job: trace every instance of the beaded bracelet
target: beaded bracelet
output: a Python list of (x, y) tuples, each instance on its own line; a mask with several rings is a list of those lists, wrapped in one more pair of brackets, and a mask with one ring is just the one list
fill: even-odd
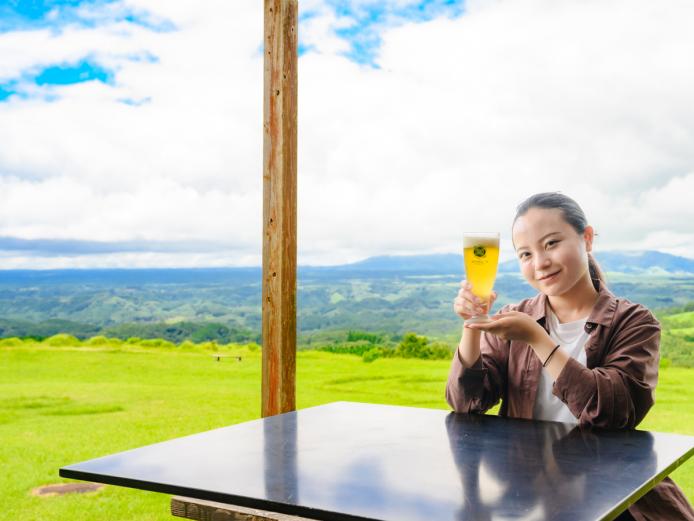
[(542, 367), (546, 367), (547, 364), (556, 351), (560, 346), (558, 343), (550, 353), (543, 364), (542, 363)]

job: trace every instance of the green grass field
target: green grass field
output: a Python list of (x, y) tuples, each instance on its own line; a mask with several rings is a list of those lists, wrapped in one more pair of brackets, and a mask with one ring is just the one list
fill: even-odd
[[(168, 496), (111, 486), (92, 494), (45, 497), (31, 496), (32, 488), (65, 480), (58, 478), (58, 468), (64, 465), (197, 432), (259, 418), (261, 353), (239, 348), (233, 352), (242, 356), (241, 362), (229, 358), (217, 363), (206, 351), (195, 349), (186, 350), (94, 347), (47, 347), (46, 346), (0, 347), (0, 469), (0, 501), (3, 519), (42, 520), (170, 520)], [(448, 409), (443, 396), (449, 362), (393, 358), (364, 363), (360, 357), (305, 350), (297, 355), (297, 406), (302, 408), (340, 400), (345, 400)], [(694, 388), (691, 384), (694, 370), (674, 367), (661, 370), (656, 405), (639, 428), (694, 435)], [(694, 463), (690, 461), (672, 475), (690, 498), (694, 497)]]

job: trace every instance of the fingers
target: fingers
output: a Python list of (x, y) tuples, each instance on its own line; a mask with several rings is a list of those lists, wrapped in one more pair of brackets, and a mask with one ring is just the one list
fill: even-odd
[(473, 329), (477, 329), (489, 332), (495, 334), (499, 334), (503, 330), (509, 327), (511, 323), (507, 320), (503, 320), (509, 318), (507, 313), (499, 314), (489, 317), (490, 320), (486, 322), (481, 322), (466, 324), (466, 327), (470, 327)]
[(461, 297), (455, 297), (453, 308), (455, 313), (465, 319), (469, 318), (470, 316), (465, 306), (464, 301)]
[(485, 324), (477, 323), (469, 323), (465, 322), (464, 327), (471, 329), (478, 330), (486, 330), (484, 326), (485, 326)]
[(460, 282), (460, 288), (458, 292), (457, 297), (462, 299), (474, 312), (474, 307), (483, 307), (486, 303), (484, 302), (478, 297), (472, 293), (472, 285), (465, 280)]
[(482, 331), (495, 336), (503, 340), (507, 340), (508, 336), (507, 328), (496, 320), (493, 320), (489, 322), (465, 323), (465, 327), (470, 329)]
[(481, 313), (480, 308), (468, 299), (459, 296), (454, 299), (454, 312), (463, 318), (467, 319), (474, 315)]
[(471, 323), (466, 323), (465, 326), (466, 328), (483, 331), (494, 333), (497, 326), (492, 322), (475, 322)]
[(472, 285), (466, 280), (462, 280), (456, 297), (454, 300), (454, 312), (466, 320), (472, 316), (484, 314), (488, 313), (497, 297), (497, 292), (492, 292), (489, 298), (484, 300), (477, 296), (472, 291)]
[(475, 301), (475, 297), (468, 297), (467, 295), (463, 296), (459, 295), (454, 300), (454, 311), (463, 318), (469, 318), (470, 316), (482, 314), (486, 312), (486, 306), (479, 304), (479, 300)]

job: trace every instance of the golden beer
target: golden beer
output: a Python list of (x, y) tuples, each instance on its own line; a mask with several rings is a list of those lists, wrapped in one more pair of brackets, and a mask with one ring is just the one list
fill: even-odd
[[(497, 273), (499, 254), (499, 233), (479, 234), (464, 234), (464, 258), (466, 277), (467, 281), (472, 285), (472, 292), (484, 302), (488, 302), (490, 297)], [(475, 317), (484, 320), (487, 316)]]

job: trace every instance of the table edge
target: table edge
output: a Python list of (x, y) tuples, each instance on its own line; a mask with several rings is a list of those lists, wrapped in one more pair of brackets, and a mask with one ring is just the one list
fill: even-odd
[(234, 504), (245, 507), (276, 512), (301, 517), (305, 517), (311, 520), (322, 521), (389, 521), (384, 519), (359, 516), (334, 512), (325, 510), (270, 501), (260, 502), (253, 498), (191, 488), (185, 488), (171, 485), (114, 476), (105, 476), (88, 472), (80, 471), (65, 467), (59, 469), (59, 477), (100, 483), (172, 495), (184, 496), (194, 499), (199, 499), (223, 503)]
[(642, 484), (634, 493), (624, 499), (616, 506), (604, 514), (598, 519), (601, 521), (612, 521), (615, 519), (630, 506), (635, 503), (650, 491), (666, 477), (683, 464), (694, 454), (694, 446), (692, 446), (684, 455), (676, 459), (655, 476)]

